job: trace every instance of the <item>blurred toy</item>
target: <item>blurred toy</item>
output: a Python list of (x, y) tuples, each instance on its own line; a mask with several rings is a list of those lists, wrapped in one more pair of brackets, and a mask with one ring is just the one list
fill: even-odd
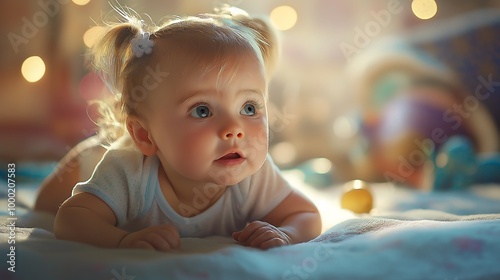
[(363, 181), (359, 180), (354, 180), (348, 182), (344, 184), (344, 192), (341, 198), (341, 208), (346, 209), (358, 214), (364, 213), (368, 213), (372, 210), (373, 206), (373, 197), (370, 190), (370, 185)]
[(462, 189), (472, 184), (477, 168), (476, 156), (471, 142), (467, 138), (461, 137), (452, 137), (443, 145), (437, 154), (433, 156), (434, 172), (434, 180), (431, 188), (435, 190), (456, 189)]
[(318, 188), (322, 188), (330, 186), (335, 182), (334, 166), (331, 161), (325, 158), (315, 158), (306, 161), (300, 164), (296, 167), (302, 174), (304, 178), (304, 182), (310, 185)]
[(430, 141), (438, 150), (442, 144), (441, 140), (444, 136), (435, 135), (445, 135), (449, 137), (460, 135), (472, 139), (473, 137), (465, 124), (457, 126), (455, 122), (451, 122), (443, 118), (448, 108), (452, 107), (456, 101), (453, 97), (452, 90), (430, 83), (415, 84), (403, 91), (386, 104), (380, 114), (377, 125), (371, 135), (372, 143), (372, 153), (376, 168), (384, 175), (386, 180), (393, 181), (416, 187), (421, 185), (422, 177), (422, 168), (430, 155), (430, 150), (426, 150), (426, 142)]
[[(477, 153), (490, 153), (499, 151), (499, 136), (491, 116), (477, 98), (471, 98), (470, 93), (458, 82), (453, 74), (437, 61), (401, 42), (388, 42), (387, 47), (372, 54), (371, 67), (358, 65), (353, 71), (360, 81), (357, 92), (361, 105), (360, 109), (361, 129), (363, 140), (360, 144), (369, 143), (365, 147), (366, 158), (352, 157), (358, 160), (351, 163), (359, 170), (357, 174), (367, 174), (371, 176), (360, 178), (371, 181), (387, 181), (417, 188), (421, 187), (425, 182), (424, 165), (431, 157), (431, 147), (439, 151), (447, 138), (462, 136), (472, 141)], [(474, 100), (473, 109), (469, 103)]]
[(478, 168), (474, 177), (474, 183), (479, 184), (500, 183), (500, 154), (495, 154), (479, 155), (479, 163)]
[[(388, 181), (417, 188), (424, 186), (435, 189), (459, 188), (473, 184), (499, 181), (498, 156), (500, 149), (500, 95), (495, 92), (496, 80), (500, 73), (500, 61), (496, 55), (500, 36), (500, 14), (498, 10), (478, 10), (471, 13), (437, 21), (374, 41), (364, 50), (352, 58), (347, 66), (349, 90), (358, 99), (361, 124), (356, 140), (359, 144), (349, 156), (354, 172), (354, 177), (372, 181)], [(426, 174), (427, 162), (433, 160), (430, 150), (441, 151), (446, 140), (456, 136), (464, 137), (471, 142), (475, 163), (472, 167), (462, 166), (464, 154), (457, 159), (449, 160), (452, 164), (445, 167), (436, 167), (436, 183)]]
[(464, 137), (457, 136), (449, 138), (438, 151), (433, 153), (434, 179), (432, 185), (432, 190), (459, 190), (475, 184), (500, 183), (500, 154), (496, 153), (476, 155), (472, 142)]

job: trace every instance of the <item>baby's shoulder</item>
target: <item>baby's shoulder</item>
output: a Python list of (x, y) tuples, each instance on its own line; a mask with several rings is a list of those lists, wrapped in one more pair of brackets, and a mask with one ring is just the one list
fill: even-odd
[(132, 141), (130, 137), (122, 137), (110, 146), (105, 153), (103, 157), (103, 161), (110, 162), (114, 162), (119, 165), (131, 165), (129, 164), (136, 165), (142, 163), (144, 157), (142, 153), (136, 148)]
[(137, 179), (142, 177), (142, 174), (145, 170), (145, 157), (139, 150), (125, 146), (111, 146), (105, 153), (96, 168), (94, 175), (94, 177), (100, 176), (109, 177), (113, 176), (121, 181), (136, 181)]

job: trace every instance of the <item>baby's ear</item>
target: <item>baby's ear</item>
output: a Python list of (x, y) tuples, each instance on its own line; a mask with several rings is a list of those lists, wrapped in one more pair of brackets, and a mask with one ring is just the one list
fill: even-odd
[(129, 133), (134, 142), (137, 147), (143, 154), (147, 156), (151, 156), (155, 154), (157, 150), (157, 147), (150, 134), (149, 130), (144, 126), (142, 121), (139, 118), (132, 116), (127, 117), (126, 126)]

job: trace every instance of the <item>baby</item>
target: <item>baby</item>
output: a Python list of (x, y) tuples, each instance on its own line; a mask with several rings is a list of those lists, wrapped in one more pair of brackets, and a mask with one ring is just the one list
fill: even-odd
[(277, 54), (276, 40), (272, 30), (264, 21), (252, 18), (239, 9), (225, 7), (216, 13), (177, 18), (149, 31), (141, 20), (129, 17), (128, 22), (113, 25), (93, 47), (93, 62), (119, 100), (126, 133), (110, 145), (89, 180), (76, 185), (70, 198), (65, 201), (57, 212), (54, 229), (57, 238), (77, 241), (104, 247), (142, 248), (163, 251), (178, 249), (182, 237), (230, 236), (243, 245), (264, 249), (307, 241), (317, 236), (321, 229), (321, 220), (317, 209), (310, 201), (289, 186), (268, 155), (267, 85)]

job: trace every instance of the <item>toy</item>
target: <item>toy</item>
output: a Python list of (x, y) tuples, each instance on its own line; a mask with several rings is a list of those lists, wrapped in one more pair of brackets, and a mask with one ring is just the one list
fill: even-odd
[(365, 182), (361, 180), (354, 180), (348, 182), (344, 184), (344, 192), (341, 198), (341, 208), (350, 210), (355, 213), (360, 214), (364, 213), (368, 213), (372, 210), (373, 206), (373, 197), (370, 190), (370, 185)]
[[(479, 21), (473, 26), (465, 20), (448, 25), (457, 32), (450, 33), (439, 25), (435, 25), (436, 32), (412, 32), (404, 36), (393, 36), (375, 42), (368, 48), (353, 58), (346, 69), (353, 93), (359, 103), (360, 132), (356, 139), (356, 144), (349, 156), (356, 177), (372, 182), (392, 182), (396, 184), (417, 188), (427, 187), (433, 189), (436, 184), (447, 188), (454, 184), (448, 180), (456, 181), (456, 188), (473, 183), (498, 181), (497, 154), (500, 150), (500, 128), (498, 104), (499, 95), (492, 92), (496, 89), (492, 85), (498, 65), (487, 50), (496, 46), (493, 42), (485, 42), (476, 48), (468, 47), (464, 54), (464, 46), (475, 46), (479, 38), (478, 34), (492, 34), (487, 38), (493, 38), (497, 30), (491, 24), (498, 25), (498, 15), (485, 18), (476, 16), (470, 20)], [(481, 161), (480, 168), (476, 167), (472, 181), (467, 182), (468, 174), (457, 175), (457, 179), (453, 179), (447, 172), (456, 173), (461, 167), (446, 167), (447, 171), (437, 171), (437, 182), (425, 173), (428, 161), (433, 161), (430, 146), (439, 151), (446, 140), (456, 136), (468, 137), (473, 143), (475, 158)], [(465, 33), (468, 39), (464, 42)]]
[(432, 160), (434, 169), (432, 185), (432, 190), (460, 190), (475, 184), (500, 183), (500, 154), (497, 153), (483, 154), (476, 155), (471, 141), (465, 137), (455, 136), (447, 140), (437, 153), (433, 152)]
[(335, 181), (335, 167), (331, 161), (325, 158), (313, 158), (302, 163), (296, 167), (300, 171), (304, 181), (306, 183), (317, 188), (325, 188), (331, 186)]

